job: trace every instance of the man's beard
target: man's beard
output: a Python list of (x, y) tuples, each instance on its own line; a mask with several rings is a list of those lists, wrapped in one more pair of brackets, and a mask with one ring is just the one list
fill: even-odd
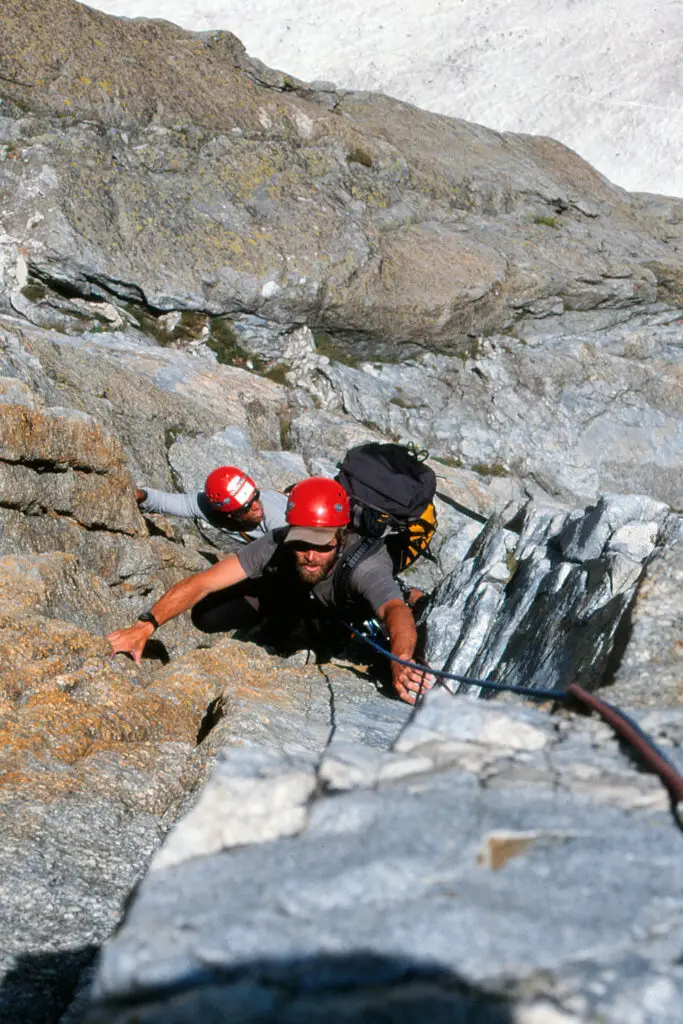
[(329, 566), (310, 567), (310, 571), (306, 571), (307, 567), (297, 563), (295, 566), (297, 575), (302, 582), (308, 586), (313, 586), (325, 578), (328, 574), (329, 570)]

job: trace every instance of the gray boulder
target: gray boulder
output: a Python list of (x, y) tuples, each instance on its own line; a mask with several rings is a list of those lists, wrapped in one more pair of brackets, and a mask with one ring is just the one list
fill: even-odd
[[(551, 718), (540, 712), (475, 704), (442, 691), (433, 693), (387, 754), (348, 744), (330, 746), (316, 774), (309, 765), (252, 751), (225, 753), (199, 803), (160, 850), (120, 930), (105, 946), (98, 966), (89, 1021), (122, 1024), (233, 1018), (264, 1024), (273, 1021), (365, 1021), (378, 1014), (388, 1021), (457, 1020), (560, 1024), (597, 1019), (614, 1024), (662, 1024), (681, 1021), (680, 912), (670, 886), (681, 843), (660, 784), (633, 768), (603, 724)], [(652, 871), (654, 835), (658, 870)]]
[[(461, 350), (469, 335), (556, 320), (564, 333), (616, 323), (624, 316), (680, 302), (680, 204), (645, 203), (613, 186), (565, 147), (549, 139), (493, 132), (481, 126), (427, 113), (381, 95), (322, 91), (252, 61), (230, 32), (189, 33), (165, 22), (118, 20), (66, 0), (8, 0), (1, 46), (3, 115), (0, 130), (5, 187), (14, 199), (4, 215), (4, 232), (17, 257), (4, 257), (20, 290), (25, 274), (78, 298), (135, 303), (157, 313), (191, 310), (214, 315), (248, 316), (293, 326), (312, 321), (358, 355), (391, 358), (430, 348)], [(4, 301), (21, 312), (22, 301), (10, 286)], [(64, 53), (79, 53), (79, 61), (62, 61)], [(62, 327), (64, 311), (53, 310)]]
[[(499, 527), (493, 519), (475, 543), (469, 557), (439, 585), (424, 619), (427, 632), (426, 657), (429, 664), (459, 675), (520, 685), (544, 691), (560, 690), (573, 681), (591, 689), (605, 681), (626, 642), (629, 610), (648, 565), (667, 544), (675, 542), (680, 532), (679, 518), (661, 503), (645, 496), (603, 496), (594, 508), (570, 513), (528, 506), (518, 517), (517, 532)], [(455, 682), (456, 692), (466, 692), (473, 688)]]

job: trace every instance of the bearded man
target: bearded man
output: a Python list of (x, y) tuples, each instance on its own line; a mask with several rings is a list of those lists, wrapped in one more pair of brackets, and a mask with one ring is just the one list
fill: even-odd
[[(286, 516), (288, 526), (269, 533), (206, 570), (199, 572), (176, 584), (129, 628), (110, 634), (113, 653), (126, 652), (139, 664), (146, 642), (158, 627), (185, 611), (193, 609), (192, 622), (200, 629), (210, 633), (248, 627), (266, 619), (275, 625), (282, 636), (290, 635), (301, 620), (314, 620), (323, 627), (341, 619), (356, 623), (375, 617), (388, 636), (391, 653), (404, 660), (411, 661), (418, 640), (414, 617), (395, 578), (392, 559), (383, 543), (354, 566), (353, 553), (360, 539), (347, 529), (350, 519), (350, 505), (347, 493), (338, 481), (323, 477), (313, 477), (297, 483), (289, 495)], [(422, 689), (429, 688), (433, 679), (424, 671), (392, 661), (392, 682), (398, 698), (412, 704)]]

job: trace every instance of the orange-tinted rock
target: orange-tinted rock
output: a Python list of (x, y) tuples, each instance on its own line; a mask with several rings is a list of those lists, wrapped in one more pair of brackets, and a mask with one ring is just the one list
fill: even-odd
[(145, 529), (135, 501), (132, 483), (125, 467), (123, 449), (120, 441), (107, 433), (89, 416), (53, 409), (39, 410), (20, 405), (4, 405), (0, 428), (0, 484), (4, 505), (26, 511), (50, 513), (71, 517), (85, 527), (102, 527), (132, 535), (143, 535)]

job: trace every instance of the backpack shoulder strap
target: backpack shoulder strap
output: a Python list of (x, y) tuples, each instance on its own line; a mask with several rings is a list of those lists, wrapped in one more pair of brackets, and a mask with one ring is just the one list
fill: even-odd
[(333, 583), (333, 590), (335, 607), (342, 610), (349, 601), (349, 586), (351, 575), (360, 563), (371, 554), (375, 552), (384, 542), (382, 538), (360, 537), (357, 542), (353, 543), (347, 551), (343, 553), (334, 570)]

